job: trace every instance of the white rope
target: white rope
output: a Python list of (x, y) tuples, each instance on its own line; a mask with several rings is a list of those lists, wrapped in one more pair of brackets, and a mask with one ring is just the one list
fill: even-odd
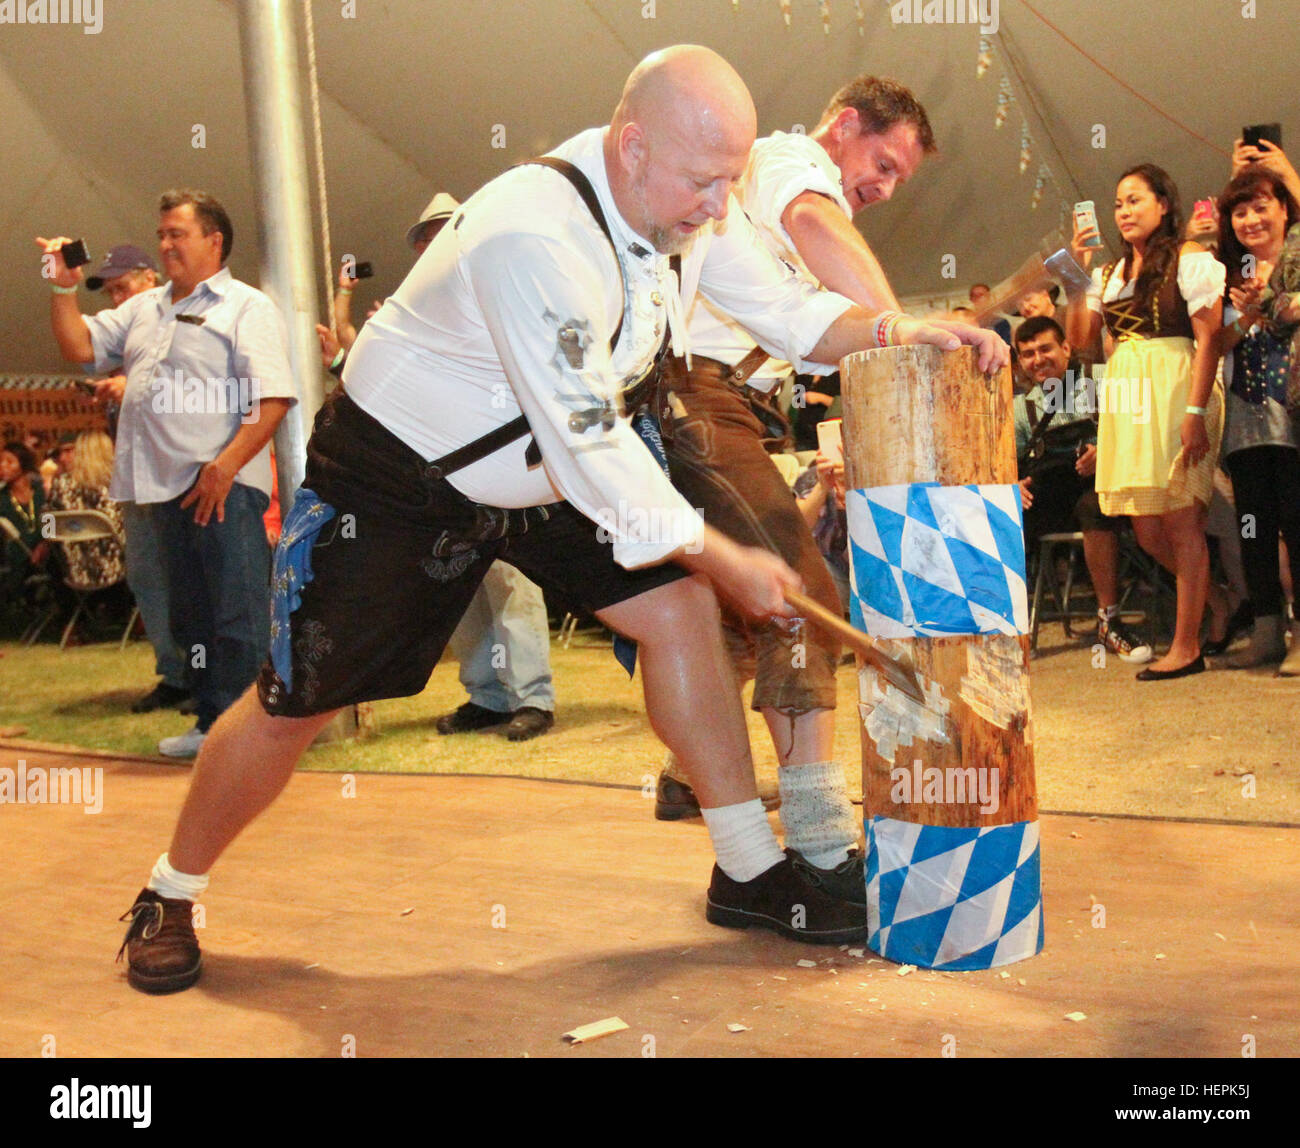
[(331, 332), (337, 335), (337, 327), (334, 312), (334, 276), (329, 225), (329, 216), (323, 154), (323, 139), (320, 108), (316, 49), (313, 20), (310, 0), (303, 0), (312, 115), (317, 186), (322, 222), (321, 226), (324, 269), (325, 296), (329, 314), (329, 325)]

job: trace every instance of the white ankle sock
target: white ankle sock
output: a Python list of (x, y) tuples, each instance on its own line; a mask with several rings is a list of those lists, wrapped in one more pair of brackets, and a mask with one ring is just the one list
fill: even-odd
[(1119, 605), (1113, 605), (1099, 608), (1097, 612), (1099, 619), (1107, 621), (1115, 619), (1119, 614)]
[(180, 872), (174, 869), (169, 862), (168, 854), (164, 853), (158, 860), (154, 867), (147, 887), (167, 899), (180, 899), (195, 902), (209, 885), (209, 877), (205, 875), (193, 875)]
[(782, 803), (780, 814), (785, 833), (785, 846), (796, 850), (814, 866), (826, 869), (834, 868), (848, 858), (849, 850), (857, 843), (859, 832), (858, 818), (847, 795), (843, 770), (834, 761), (781, 766), (778, 775)]
[(760, 799), (756, 798), (750, 801), (722, 807), (702, 808), (701, 812), (712, 841), (718, 866), (735, 882), (746, 883), (785, 859), (772, 831)]

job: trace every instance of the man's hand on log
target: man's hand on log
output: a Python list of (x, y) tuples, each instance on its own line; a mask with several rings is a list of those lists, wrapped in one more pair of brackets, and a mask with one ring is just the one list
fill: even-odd
[(1010, 363), (1010, 348), (995, 331), (963, 322), (950, 320), (932, 320), (927, 324), (957, 336), (961, 344), (976, 347), (978, 354), (978, 366), (982, 373), (989, 375), (995, 374)]

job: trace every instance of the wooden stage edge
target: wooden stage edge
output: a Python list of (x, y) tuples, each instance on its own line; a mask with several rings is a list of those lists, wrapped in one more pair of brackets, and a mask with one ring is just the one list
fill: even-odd
[[(942, 1056), (1239, 1058), (1249, 1038), (1261, 1058), (1300, 1055), (1293, 1001), (1300, 968), (1300, 928), (1293, 910), (1299, 829), (1043, 814), (1044, 953), (1000, 970), (958, 974), (903, 970), (870, 954), (791, 943), (766, 933), (718, 930), (702, 916), (712, 853), (700, 822), (657, 823), (640, 790), (506, 778), (304, 772), (220, 862), (203, 905), (204, 978), (195, 989), (155, 999), (131, 991), (113, 960), (125, 926), (117, 922), (165, 845), (187, 784), (187, 768), (7, 741), (0, 767), (89, 770), (80, 802), (5, 805), (0, 811), (8, 857), (0, 887), (0, 974), (8, 998), (0, 1016), (0, 1056), (37, 1057), (52, 1044), (58, 1057), (473, 1056)], [(615, 1015), (629, 1028), (589, 1044), (569, 1047), (561, 1034)]]

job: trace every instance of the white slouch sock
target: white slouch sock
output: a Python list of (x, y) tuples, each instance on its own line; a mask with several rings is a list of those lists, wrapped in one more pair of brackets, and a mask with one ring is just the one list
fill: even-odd
[(702, 808), (701, 812), (712, 841), (718, 865), (728, 877), (739, 883), (748, 882), (784, 860), (784, 854), (777, 842), (760, 799), (756, 798), (747, 802), (714, 808)]
[(204, 892), (209, 883), (209, 877), (205, 875), (195, 875), (183, 873), (176, 870), (170, 864), (167, 853), (163, 853), (158, 860), (154, 867), (147, 887), (167, 899), (179, 899), (194, 902)]

